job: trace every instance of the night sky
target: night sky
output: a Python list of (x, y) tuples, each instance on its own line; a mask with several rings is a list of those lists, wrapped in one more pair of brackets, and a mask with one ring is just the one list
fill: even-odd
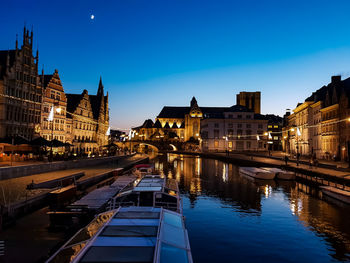
[(241, 91), (262, 91), (262, 113), (284, 114), (287, 108), (293, 108), (321, 86), (329, 83), (332, 74), (340, 74), (345, 78), (350, 77), (350, 1), (272, 1), (166, 0), (74, 1), (26, 1), (0, 0), (0, 50), (14, 49), (17, 33), (21, 44), (24, 24), (34, 28), (34, 46), (39, 48), (40, 71), (43, 66), (46, 74), (52, 74), (54, 69), (58, 69), (65, 91), (69, 93), (81, 93), (83, 89), (96, 94), (99, 79), (101, 74), (106, 91), (110, 94), (110, 115), (112, 128), (127, 128), (140, 125), (147, 118), (154, 119), (164, 105), (179, 106), (188, 106), (193, 95), (197, 98), (199, 106), (230, 106), (236, 103), (235, 94)]

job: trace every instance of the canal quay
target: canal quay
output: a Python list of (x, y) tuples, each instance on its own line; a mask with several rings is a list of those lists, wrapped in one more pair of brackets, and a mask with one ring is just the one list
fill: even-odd
[(164, 154), (155, 159), (156, 168), (163, 171), (166, 176), (177, 179), (183, 196), (184, 215), (186, 219), (194, 262), (350, 262), (350, 210), (349, 206), (326, 197), (314, 186), (296, 181), (271, 180), (267, 181), (257, 181), (239, 174), (239, 166), (212, 159), (205, 159), (198, 156)]
[[(159, 172), (169, 178), (176, 179), (179, 184), (183, 203), (183, 212), (189, 237), (194, 262), (350, 262), (350, 206), (326, 197), (314, 184), (309, 184), (298, 179), (294, 181), (272, 180), (256, 180), (239, 174), (239, 165), (193, 155), (166, 153), (160, 153), (151, 157), (151, 161)], [(44, 207), (17, 220), (15, 225), (4, 230), (1, 234), (1, 239), (5, 241), (6, 252), (3, 258), (4, 262), (44, 262), (48, 255), (55, 251), (76, 232), (49, 229), (48, 207)], [(88, 170), (99, 172), (115, 168), (115, 164), (86, 168), (86, 176), (92, 176), (93, 172), (89, 175)], [(30, 176), (12, 180), (24, 180), (23, 185), (31, 181)], [(48, 174), (43, 174), (39, 181), (46, 181)]]

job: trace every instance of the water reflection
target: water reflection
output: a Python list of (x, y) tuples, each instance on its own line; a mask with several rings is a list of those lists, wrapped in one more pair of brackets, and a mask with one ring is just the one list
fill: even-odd
[[(237, 166), (214, 160), (204, 159), (182, 155), (167, 154), (159, 156), (155, 162), (155, 167), (160, 170), (166, 175), (177, 180), (184, 197), (184, 203), (188, 202), (188, 208), (184, 207), (184, 212), (187, 219), (194, 259), (199, 262), (210, 262), (219, 258), (230, 261), (233, 257), (238, 261), (253, 262), (265, 260), (272, 262), (278, 262), (315, 261), (322, 262), (350, 260), (350, 207), (330, 200), (326, 200), (318, 190), (310, 186), (296, 182), (268, 180), (257, 180), (240, 175)], [(210, 249), (212, 244), (218, 244), (208, 253), (202, 256), (202, 251)], [(208, 245), (203, 239), (210, 237), (210, 241)], [(273, 248), (267, 251), (267, 247)]]

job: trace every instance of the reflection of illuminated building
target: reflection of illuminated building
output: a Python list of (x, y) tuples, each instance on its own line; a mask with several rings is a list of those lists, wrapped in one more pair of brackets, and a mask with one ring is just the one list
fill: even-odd
[(290, 207), (292, 214), (297, 216), (306, 226), (309, 226), (318, 233), (324, 235), (326, 239), (334, 249), (335, 253), (330, 255), (338, 260), (350, 260), (350, 230), (349, 226), (350, 216), (350, 207), (340, 207), (319, 199), (318, 193), (315, 189), (303, 184), (298, 183), (295, 188), (291, 188), (290, 201)]

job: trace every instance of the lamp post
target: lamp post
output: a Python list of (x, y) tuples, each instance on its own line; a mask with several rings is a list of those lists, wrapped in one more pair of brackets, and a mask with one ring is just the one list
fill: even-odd
[(52, 122), (51, 133), (51, 141), (50, 158), (51, 163), (53, 159), (53, 144), (52, 142), (54, 138), (54, 119), (55, 105), (57, 108), (56, 107), (56, 112), (59, 113), (61, 112), (61, 108), (60, 108), (56, 106), (59, 104), (54, 101), (48, 118), (49, 119), (47, 120)]

